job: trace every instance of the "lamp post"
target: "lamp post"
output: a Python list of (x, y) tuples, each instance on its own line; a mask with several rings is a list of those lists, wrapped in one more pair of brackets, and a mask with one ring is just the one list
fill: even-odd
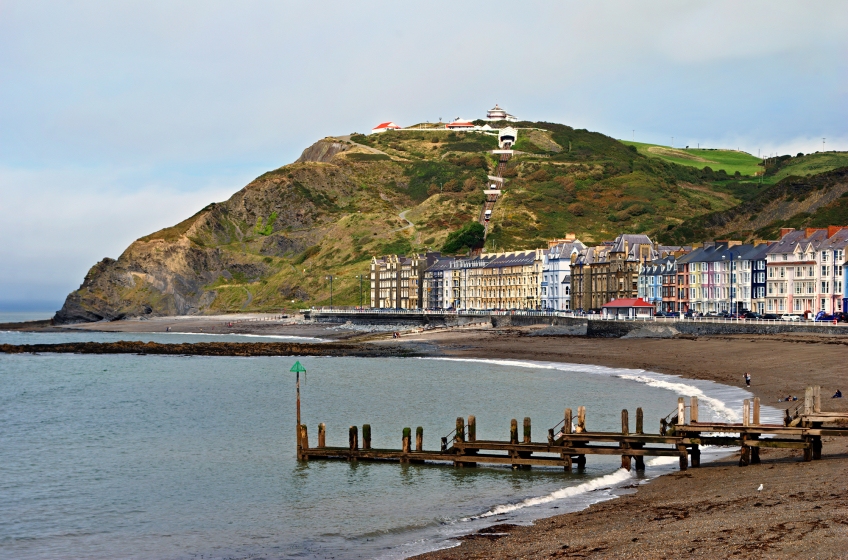
[(331, 310), (333, 307), (333, 280), (334, 276), (332, 275), (327, 275), (326, 277), (330, 282), (330, 288), (331, 292), (330, 297), (330, 304)]
[(296, 434), (297, 460), (301, 459), (302, 446), (301, 427), (301, 410), (300, 387), (300, 373), (304, 372), (305, 375), (306, 369), (297, 360), (290, 370), (290, 372), (296, 372), (296, 415), (297, 429)]

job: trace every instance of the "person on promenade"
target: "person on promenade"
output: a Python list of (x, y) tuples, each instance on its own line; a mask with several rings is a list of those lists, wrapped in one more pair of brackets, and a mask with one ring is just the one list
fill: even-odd
[(842, 395), (841, 390), (837, 389), (835, 394), (834, 394), (832, 398), (842, 398)]
[(746, 386), (750, 387), (750, 383), (751, 379), (750, 374), (746, 372), (744, 376), (744, 381), (745, 379)]

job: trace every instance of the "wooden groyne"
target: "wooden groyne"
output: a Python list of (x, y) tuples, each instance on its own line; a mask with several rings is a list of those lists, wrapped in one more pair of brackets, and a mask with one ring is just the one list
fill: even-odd
[(622, 468), (643, 470), (645, 457), (678, 457), (680, 470), (699, 466), (702, 445), (740, 447), (740, 466), (759, 463), (759, 448), (787, 448), (803, 450), (804, 461), (821, 459), (821, 436), (848, 436), (848, 413), (821, 413), (820, 408), (820, 389), (811, 387), (807, 391), (803, 405), (787, 411), (785, 424), (761, 424), (759, 398), (743, 402), (743, 423), (699, 422), (697, 397), (678, 399), (677, 409), (660, 421), (660, 433), (644, 434), (644, 416), (641, 407), (636, 410), (634, 432), (631, 428), (628, 410), (621, 410), (621, 430), (616, 432), (590, 431), (587, 426), (587, 410), (579, 406), (575, 417), (570, 408), (565, 409), (562, 421), (547, 430), (546, 441), (534, 441), (531, 418), (524, 418), (520, 436), (518, 419), (511, 419), (508, 440), (477, 440), (476, 416), (458, 417), (453, 431), (441, 438), (439, 450), (425, 450), (423, 427), (416, 427), (414, 445), (411, 427), (401, 429), (401, 449), (380, 449), (371, 447), (371, 425), (363, 425), (361, 446), (358, 426), (348, 428), (348, 447), (326, 447), (326, 425), (319, 423), (317, 447), (310, 447), (307, 426), (302, 423), (298, 431), (297, 460), (392, 461), (402, 463), (436, 462), (461, 467), (474, 467), (480, 464), (510, 465), (516, 470), (535, 466), (558, 467), (570, 472), (575, 466), (579, 469), (585, 466), (588, 455), (620, 455)]

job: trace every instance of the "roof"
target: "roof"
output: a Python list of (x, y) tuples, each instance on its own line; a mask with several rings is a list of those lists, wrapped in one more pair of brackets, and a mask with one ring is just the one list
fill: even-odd
[(611, 308), (634, 307), (648, 307), (653, 308), (653, 305), (644, 301), (642, 298), (624, 298), (622, 299), (614, 300), (607, 303), (602, 306), (604, 308)]
[(446, 123), (446, 127), (474, 127), (475, 125), (470, 121), (459, 118), (456, 118), (455, 120), (447, 124)]
[(401, 129), (401, 127), (393, 122), (390, 121), (381, 123), (372, 129), (373, 130), (384, 129)]

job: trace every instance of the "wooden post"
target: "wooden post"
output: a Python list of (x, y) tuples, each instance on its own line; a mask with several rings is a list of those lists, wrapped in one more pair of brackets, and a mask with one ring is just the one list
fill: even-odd
[(814, 396), (814, 401), (813, 410), (816, 414), (821, 412), (821, 386), (813, 386)]
[(473, 415), (469, 415), (468, 419), (467, 430), (467, 438), (469, 442), (476, 442), (476, 417)]
[(756, 396), (753, 400), (753, 425), (760, 425), (760, 398)]
[(812, 414), (814, 408), (813, 397), (813, 391), (812, 387), (808, 387), (805, 389), (804, 404), (804, 415), (808, 415)]
[(523, 426), (523, 443), (531, 443), (531, 418), (525, 416)]
[(679, 467), (681, 471), (687, 470), (688, 466), (688, 451), (684, 444), (677, 447), (680, 454), (679, 459)]
[(510, 426), (510, 444), (518, 444), (518, 436), (517, 419), (511, 419)]
[(363, 442), (362, 449), (371, 449), (371, 428), (370, 424), (364, 424), (362, 428)]
[[(636, 412), (636, 433), (640, 435), (644, 434), (643, 429), (643, 408), (639, 407)], [(637, 461), (638, 463), (638, 458)]]
[(416, 451), (420, 452), (423, 451), (423, 427), (420, 426), (416, 428)]
[(693, 444), (691, 451), (691, 465), (694, 469), (700, 467), (700, 450), (698, 444)]
[(411, 435), (411, 428), (405, 427), (402, 431), (402, 452), (407, 455), (410, 451)]
[(326, 444), (325, 437), (325, 423), (319, 423), (318, 428), (318, 448), (324, 448)]
[(699, 420), (698, 399), (695, 395), (690, 398), (690, 423), (697, 423)]
[(455, 442), (465, 442), (465, 436), (464, 417), (457, 417), (456, 422)]
[(586, 431), (586, 415), (585, 406), (578, 406), (578, 416), (577, 433), (582, 433)]
[(308, 436), (307, 427), (304, 423), (301, 426), (301, 442), (302, 450), (306, 450), (309, 449)]
[(678, 397), (678, 406), (677, 425), (681, 425), (685, 424), (685, 406), (683, 397)]
[(742, 425), (748, 427), (750, 422), (750, 399), (744, 399), (743, 404), (743, 412)]
[(740, 455), (739, 466), (748, 466), (750, 463), (750, 459), (751, 455), (750, 452), (751, 446), (746, 445), (748, 436), (745, 434), (741, 434), (741, 446)]
[(349, 447), (351, 452), (356, 452), (358, 449), (358, 428), (355, 426), (351, 426), (349, 429)]
[(572, 415), (572, 409), (566, 407), (564, 417), (564, 425), (563, 434), (572, 434), (572, 422), (573, 424)]

